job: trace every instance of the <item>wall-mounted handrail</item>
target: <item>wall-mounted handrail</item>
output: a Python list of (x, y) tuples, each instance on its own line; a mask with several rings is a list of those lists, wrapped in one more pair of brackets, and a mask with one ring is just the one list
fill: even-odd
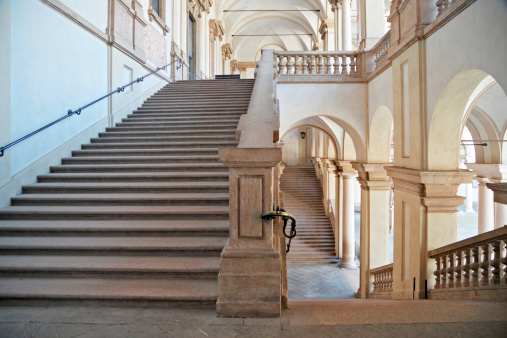
[(154, 74), (161, 70), (165, 70), (169, 66), (176, 62), (179, 63), (177, 69), (181, 68), (182, 60), (183, 59), (179, 58), (173, 61), (166, 65), (162, 67), (158, 67), (153, 71), (123, 86), (119, 87), (115, 90), (75, 110), (69, 109), (66, 115), (26, 135), (0, 148), (0, 157), (3, 157), (5, 150), (21, 142), (42, 131), (70, 117), (74, 115), (80, 115), (83, 110), (116, 93), (122, 92), (128, 87), (136, 83), (139, 83), (149, 76)]

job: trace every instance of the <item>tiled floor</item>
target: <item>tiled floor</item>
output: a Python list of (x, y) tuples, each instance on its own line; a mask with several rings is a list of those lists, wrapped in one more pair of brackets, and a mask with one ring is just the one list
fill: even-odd
[(343, 271), (338, 266), (338, 264), (322, 264), (318, 265), (296, 264), (289, 264), (287, 268), (288, 276), (288, 286), (289, 300), (347, 299), (354, 299), (354, 291), (347, 279)]

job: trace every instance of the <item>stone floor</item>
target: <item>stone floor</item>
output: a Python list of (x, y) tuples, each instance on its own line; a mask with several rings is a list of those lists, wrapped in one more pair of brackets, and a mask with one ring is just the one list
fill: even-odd
[(36, 306), (0, 306), (0, 337), (35, 337), (39, 338), (52, 337), (111, 337), (260, 337), (453, 337), (504, 337), (507, 329), (507, 302), (453, 301), (395, 301), (363, 300), (316, 301), (289, 302), (289, 309), (283, 311), (282, 318), (269, 319), (217, 318), (214, 308), (201, 309), (189, 308), (121, 308), (64, 306), (58, 307)]
[[(354, 299), (354, 292), (358, 290), (356, 286), (355, 291), (343, 270), (338, 267), (338, 264), (321, 264), (317, 265), (311, 264), (290, 264), (287, 266), (288, 292), (289, 300), (336, 299)], [(359, 277), (358, 270), (355, 270), (357, 280)]]

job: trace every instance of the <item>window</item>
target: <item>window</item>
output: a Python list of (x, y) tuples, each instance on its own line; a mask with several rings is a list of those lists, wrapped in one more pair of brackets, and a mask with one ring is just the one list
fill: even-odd
[(151, 0), (151, 6), (154, 11), (160, 16), (160, 0)]

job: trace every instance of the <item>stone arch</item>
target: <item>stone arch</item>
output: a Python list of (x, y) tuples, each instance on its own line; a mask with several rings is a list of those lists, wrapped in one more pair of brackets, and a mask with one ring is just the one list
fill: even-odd
[(298, 128), (305, 127), (313, 128), (317, 129), (327, 135), (333, 146), (335, 155), (336, 154), (337, 158), (341, 152), (341, 148), (339, 143), (337, 141), (336, 135), (332, 135), (332, 133), (314, 124), (310, 124), (306, 123), (295, 126), (292, 127), (284, 133), (280, 139), (281, 140), (289, 133), (294, 130)]
[(394, 122), (392, 113), (388, 107), (384, 105), (380, 105), (376, 110), (373, 117), (370, 128), (367, 151), (367, 157), (368, 163), (389, 163), (391, 147), (391, 138)]
[(460, 141), (461, 134), (470, 113), (471, 109), (480, 96), (496, 83), (495, 79), (485, 72), (479, 69), (468, 69), (458, 73), (447, 83), (439, 97), (435, 106), (429, 127), (428, 142), (427, 165), (429, 170), (457, 170), (459, 161)]

